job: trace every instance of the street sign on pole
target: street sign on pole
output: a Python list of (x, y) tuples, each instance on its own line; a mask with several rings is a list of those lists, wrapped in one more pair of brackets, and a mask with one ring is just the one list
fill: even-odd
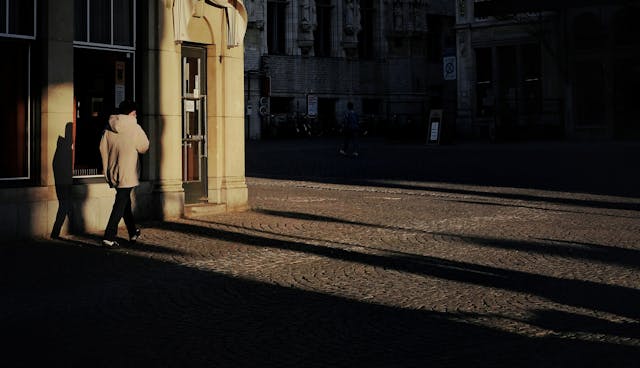
[(456, 70), (457, 70), (456, 61), (456, 57), (454, 56), (447, 56), (443, 57), (443, 74), (444, 80), (455, 80), (457, 79), (457, 75)]

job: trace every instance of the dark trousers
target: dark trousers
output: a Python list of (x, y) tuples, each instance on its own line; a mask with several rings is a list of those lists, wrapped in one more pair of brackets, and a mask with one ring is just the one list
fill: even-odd
[(105, 231), (104, 238), (107, 240), (115, 240), (120, 220), (123, 218), (128, 231), (129, 236), (134, 235), (136, 228), (131, 205), (131, 192), (133, 188), (116, 188), (116, 196), (109, 220)]
[(358, 151), (358, 131), (359, 130), (355, 129), (346, 128), (344, 131), (344, 137), (342, 149), (347, 153), (351, 145), (353, 153)]

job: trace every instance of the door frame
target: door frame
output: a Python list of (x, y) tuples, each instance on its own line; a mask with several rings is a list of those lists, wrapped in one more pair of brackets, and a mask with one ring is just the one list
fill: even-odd
[[(182, 112), (181, 116), (182, 126), (182, 172), (183, 188), (185, 192), (185, 205), (207, 202), (208, 198), (208, 175), (207, 171), (208, 161), (208, 136), (206, 83), (207, 77), (207, 52), (206, 47), (189, 44), (183, 44), (181, 48), (181, 92)], [(197, 81), (191, 81), (192, 71), (188, 70), (191, 75), (186, 76), (187, 68), (187, 58), (199, 59), (197, 77)], [(188, 114), (193, 113), (197, 123), (196, 134), (192, 134), (189, 124), (193, 122)], [(197, 147), (197, 159), (195, 163), (190, 153), (193, 146)], [(193, 169), (197, 164), (197, 178), (191, 175), (195, 173), (188, 171)], [(192, 161), (189, 163), (190, 157)]]

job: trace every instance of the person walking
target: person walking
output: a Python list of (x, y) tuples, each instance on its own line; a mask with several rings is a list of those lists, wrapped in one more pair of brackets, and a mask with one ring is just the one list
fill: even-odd
[(106, 227), (102, 244), (109, 247), (120, 246), (116, 239), (119, 221), (124, 218), (130, 241), (134, 242), (141, 236), (141, 231), (136, 226), (132, 210), (131, 193), (134, 188), (139, 185), (139, 154), (147, 153), (149, 146), (149, 141), (146, 134), (137, 122), (137, 115), (135, 102), (128, 100), (124, 100), (119, 104), (118, 114), (110, 116), (108, 124), (103, 133), (100, 143), (100, 150), (105, 178), (109, 186), (116, 189), (115, 201)]
[(352, 102), (348, 102), (347, 106), (347, 110), (344, 115), (343, 120), (343, 129), (344, 139), (343, 144), (339, 151), (339, 153), (343, 155), (347, 155), (349, 151), (349, 147), (352, 146), (352, 154), (355, 158), (359, 155), (358, 150), (358, 141), (357, 136), (359, 132), (360, 126), (359, 118), (358, 114), (354, 110), (354, 106)]

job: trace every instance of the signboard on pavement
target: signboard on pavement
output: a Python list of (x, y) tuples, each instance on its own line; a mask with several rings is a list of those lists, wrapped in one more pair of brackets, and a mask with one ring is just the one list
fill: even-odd
[(435, 109), (430, 111), (429, 120), (427, 127), (428, 131), (427, 143), (432, 143), (439, 144), (441, 135), (442, 125), (442, 120), (443, 110), (439, 109)]
[(318, 99), (317, 95), (308, 95), (307, 98), (307, 115), (310, 117), (317, 117), (318, 111)]

